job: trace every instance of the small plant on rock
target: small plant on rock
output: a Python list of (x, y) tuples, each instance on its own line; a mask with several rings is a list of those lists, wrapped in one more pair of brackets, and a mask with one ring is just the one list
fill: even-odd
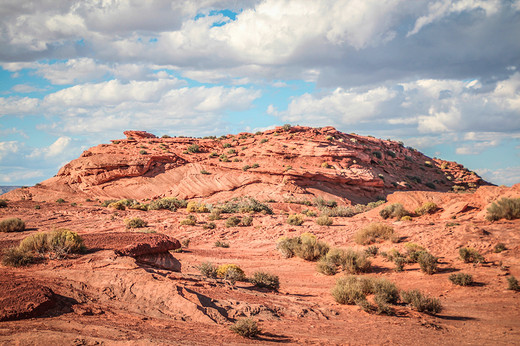
[(436, 204), (432, 202), (427, 202), (422, 205), (422, 206), (417, 208), (414, 212), (418, 215), (433, 214), (438, 208), (437, 204)]
[(291, 225), (297, 226), (301, 226), (303, 224), (304, 220), (304, 215), (300, 214), (291, 214), (287, 219), (287, 223)]
[(214, 244), (215, 247), (225, 248), (229, 248), (230, 244), (219, 240), (217, 240)]
[(180, 223), (182, 225), (192, 226), (196, 225), (196, 220), (195, 216), (191, 215), (188, 215), (186, 218), (186, 219), (181, 220)]
[(280, 285), (279, 278), (277, 275), (272, 274), (260, 271), (258, 271), (253, 274), (253, 277), (248, 280), (253, 284), (258, 287), (266, 288), (272, 290), (278, 290)]
[(463, 273), (454, 273), (449, 276), (449, 279), (453, 284), (461, 286), (468, 286), (472, 284), (473, 283), (473, 279), (472, 275)]
[(203, 275), (210, 278), (217, 278), (217, 266), (214, 265), (210, 262), (203, 262), (197, 267), (201, 273)]
[(462, 260), (467, 263), (480, 263), (484, 262), (484, 257), (476, 250), (472, 248), (466, 247), (464, 247), (459, 249), (459, 255)]
[(253, 338), (258, 335), (261, 331), (256, 321), (250, 318), (246, 318), (244, 319), (238, 320), (235, 324), (230, 327), (230, 330), (239, 335), (248, 338)]
[(321, 226), (331, 226), (333, 223), (333, 219), (325, 215), (322, 215), (316, 219), (316, 223)]
[(508, 284), (508, 290), (520, 291), (520, 286), (518, 280), (512, 275), (507, 278)]
[(397, 218), (395, 219), (399, 220), (404, 216), (408, 216), (410, 213), (404, 209), (404, 208), (401, 204), (397, 203), (396, 204), (392, 204), (382, 209), (379, 214), (384, 219), (393, 218)]
[(409, 305), (414, 309), (420, 312), (425, 312), (431, 314), (436, 314), (442, 311), (442, 305), (438, 299), (429, 297), (424, 295), (418, 290), (412, 290), (408, 291), (401, 291), (401, 299), (404, 303)]
[(127, 229), (142, 228), (146, 227), (147, 226), (147, 222), (138, 217), (134, 217), (136, 218), (127, 219), (124, 221)]
[(0, 222), (0, 232), (21, 232), (25, 230), (25, 222), (23, 221), (19, 218), (8, 218), (1, 221)]
[(505, 219), (510, 220), (520, 218), (520, 198), (503, 198), (498, 201), (493, 203), (488, 207), (486, 219), (490, 221), (496, 221), (501, 219)]
[(394, 231), (392, 227), (385, 224), (379, 223), (372, 223), (356, 233), (354, 237), (355, 242), (359, 244), (366, 245), (371, 244), (379, 240), (387, 240), (391, 239), (394, 234)]
[(504, 243), (499, 243), (495, 245), (494, 250), (495, 253), (500, 253), (505, 250), (507, 249)]

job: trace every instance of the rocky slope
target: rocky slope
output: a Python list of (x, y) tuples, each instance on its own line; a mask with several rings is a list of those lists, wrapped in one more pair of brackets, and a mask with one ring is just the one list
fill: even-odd
[(430, 158), (414, 149), (405, 147), (398, 142), (342, 133), (331, 127), (317, 128), (295, 126), (283, 127), (254, 134), (244, 133), (213, 138), (158, 138), (154, 135), (139, 131), (125, 131), (126, 139), (113, 140), (111, 144), (102, 144), (85, 151), (81, 156), (62, 167), (56, 176), (33, 187), (15, 190), (5, 196), (12, 199), (48, 200), (52, 198), (63, 198), (83, 200), (87, 198), (119, 198), (152, 199), (167, 196), (179, 197), (184, 199), (201, 198), (209, 201), (226, 200), (235, 197), (249, 195), (263, 200), (296, 198), (309, 199), (318, 196), (347, 203), (366, 203), (393, 192), (414, 190), (437, 191), (466, 190), (489, 184), (457, 163)]

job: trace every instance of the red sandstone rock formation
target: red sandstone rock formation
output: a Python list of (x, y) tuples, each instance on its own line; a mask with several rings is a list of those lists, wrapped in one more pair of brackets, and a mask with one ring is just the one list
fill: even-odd
[(123, 198), (147, 199), (170, 196), (188, 199), (199, 198), (209, 201), (218, 201), (246, 195), (254, 196), (258, 199), (273, 199), (277, 200), (289, 198), (310, 199), (319, 196), (347, 203), (364, 203), (396, 191), (411, 191), (416, 190), (445, 192), (454, 189), (470, 189), (489, 184), (457, 163), (430, 158), (411, 148), (404, 147), (402, 143), (340, 132), (332, 127), (316, 128), (294, 126), (288, 129), (280, 127), (257, 134), (242, 133), (235, 136), (229, 135), (218, 138), (159, 138), (149, 133), (138, 131), (126, 131), (125, 135), (130, 139), (115, 140), (110, 144), (101, 144), (86, 151), (78, 158), (65, 165), (54, 178), (44, 181), (37, 187), (17, 190), (8, 194), (8, 198), (43, 200), (68, 196), (72, 199), (99, 198)]

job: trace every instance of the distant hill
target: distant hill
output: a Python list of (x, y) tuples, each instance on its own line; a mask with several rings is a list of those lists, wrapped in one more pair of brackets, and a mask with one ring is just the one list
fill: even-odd
[(0, 186), (0, 195), (1, 195), (10, 191), (21, 187), (22, 186)]
[(318, 197), (339, 202), (364, 203), (377, 200), (397, 191), (435, 191), (440, 192), (473, 190), (482, 185), (490, 185), (476, 174), (456, 163), (428, 157), (413, 148), (406, 147), (400, 142), (341, 132), (332, 127), (314, 128), (289, 125), (262, 132), (200, 138), (176, 137), (159, 138), (152, 134), (140, 131), (125, 131), (126, 139), (113, 140), (111, 144), (101, 144), (86, 151), (79, 157), (63, 166), (56, 176), (40, 183), (36, 186), (7, 193), (8, 198), (19, 199), (48, 200), (62, 198), (73, 200), (120, 198), (151, 199), (171, 196), (184, 199), (200, 198), (209, 203), (229, 200), (237, 197), (252, 196), (259, 200), (293, 201), (308, 201)]

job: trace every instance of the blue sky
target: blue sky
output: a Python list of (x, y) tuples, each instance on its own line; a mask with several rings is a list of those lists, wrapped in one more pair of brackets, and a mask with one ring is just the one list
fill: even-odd
[(157, 134), (203, 136), (261, 130), (288, 123), (312, 126), (335, 126), (338, 130), (403, 141), (429, 155), (459, 162), (496, 184), (512, 185), (520, 182), (520, 62), (520, 1), (490, 0), (427, 1), (373, 0), (302, 1), (298, 0), (202, 1), (26, 1), (3, 0), (0, 7), (0, 185), (31, 185), (53, 176), (63, 164), (77, 157), (88, 147), (122, 137), (125, 130), (145, 130)]

